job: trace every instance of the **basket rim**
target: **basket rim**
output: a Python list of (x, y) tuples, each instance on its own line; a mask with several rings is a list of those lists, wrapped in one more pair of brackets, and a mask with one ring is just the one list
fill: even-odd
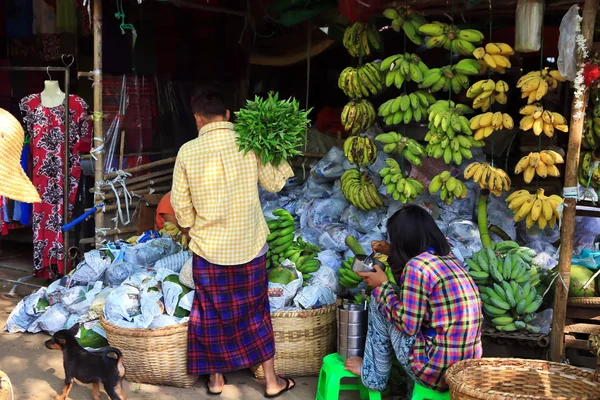
[[(591, 387), (596, 387), (600, 390), (600, 382), (593, 380), (593, 371), (588, 371), (584, 369), (565, 364), (542, 360), (532, 359), (510, 358), (484, 358), (463, 360), (456, 363), (449, 367), (445, 375), (445, 379), (449, 386), (451, 386), (451, 390), (456, 390), (477, 398), (487, 398), (477, 396), (477, 394), (487, 395), (491, 392), (482, 390), (470, 384), (464, 383), (457, 378), (457, 374), (464, 371), (470, 367), (475, 366), (480, 369), (484, 369), (488, 366), (506, 364), (506, 366), (515, 366), (522, 364), (519, 368), (525, 367), (525, 364), (535, 364), (555, 367), (563, 370), (565, 374), (577, 376), (581, 380), (587, 381)], [(525, 398), (534, 399), (549, 399), (549, 397), (543, 396), (528, 396)], [(580, 375), (582, 372), (589, 374), (589, 378)], [(507, 393), (498, 391), (495, 394)]]
[(572, 297), (567, 299), (567, 305), (587, 307), (585, 306), (594, 307), (600, 307), (600, 297)]
[(158, 328), (126, 328), (115, 325), (108, 321), (102, 316), (99, 317), (100, 323), (105, 331), (123, 336), (132, 337), (158, 337), (171, 336), (188, 330), (188, 321), (182, 324), (169, 326)]
[(313, 317), (329, 313), (335, 310), (339, 305), (339, 301), (335, 301), (337, 302), (329, 306), (323, 307), (316, 309), (296, 310), (292, 310), (276, 311), (271, 313), (271, 318), (306, 318)]

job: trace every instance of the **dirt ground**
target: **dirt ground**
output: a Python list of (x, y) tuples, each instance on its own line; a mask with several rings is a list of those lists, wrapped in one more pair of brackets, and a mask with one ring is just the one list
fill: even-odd
[[(61, 390), (64, 377), (61, 352), (47, 350), (42, 343), (50, 337), (45, 334), (10, 334), (0, 332), (0, 370), (4, 371), (10, 378), (14, 389), (14, 399), (25, 400), (41, 399), (45, 400), (50, 399)], [(156, 386), (126, 382), (125, 389), (129, 399), (158, 399), (162, 400), (183, 399), (214, 399), (216, 396), (207, 396), (205, 386), (205, 378), (201, 377), (193, 388), (183, 389)], [(263, 398), (264, 388), (260, 381), (258, 383), (248, 370), (228, 374), (229, 383), (221, 396), (216, 398), (236, 400), (245, 399), (251, 400)], [(0, 250), (0, 265), (8, 266), (17, 270), (0, 269), (0, 278), (15, 280), (30, 273), (31, 269), (31, 255), (27, 247), (17, 245), (13, 247), (2, 243)], [(315, 398), (317, 378), (296, 378), (297, 387), (279, 398), (286, 400)], [(13, 284), (0, 281), (0, 330), (2, 330), (9, 315), (20, 299), (6, 296)], [(70, 399), (91, 399), (91, 386), (76, 383), (71, 391)], [(342, 393), (340, 400), (359, 399), (358, 393)], [(36, 290), (31, 287), (20, 287), (17, 292), (21, 296)], [(29, 283), (45, 284), (38, 280), (34, 280)], [(106, 394), (102, 392), (102, 399), (109, 399)]]

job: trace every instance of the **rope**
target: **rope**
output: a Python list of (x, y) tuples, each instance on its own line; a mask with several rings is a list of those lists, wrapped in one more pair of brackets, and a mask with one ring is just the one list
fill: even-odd
[(129, 30), (131, 31), (135, 38), (137, 36), (136, 31), (133, 25), (131, 24), (126, 24), (125, 21), (126, 16), (124, 12), (123, 7), (122, 0), (117, 0), (116, 3), (117, 8), (117, 12), (115, 14), (115, 18), (119, 20), (120, 20), (120, 24), (119, 28), (121, 29), (122, 34), (123, 34), (127, 33), (124, 31)]
[[(119, 170), (116, 177), (114, 179), (96, 183), (94, 190), (94, 203), (97, 203), (99, 196), (104, 202), (105, 198), (105, 194), (101, 186), (109, 186), (115, 196), (115, 200), (117, 204), (118, 215), (111, 220), (115, 223), (115, 228), (118, 228), (119, 219), (124, 226), (130, 224), (131, 220), (129, 205), (134, 195), (127, 189), (126, 180), (128, 178), (132, 175), (123, 171)], [(119, 190), (122, 190), (124, 197), (124, 203), (126, 210), (125, 210), (127, 221), (125, 219), (121, 205), (121, 200), (119, 194)], [(116, 185), (121, 185), (120, 189), (117, 189)], [(105, 212), (105, 207), (103, 207), (103, 212)]]
[(97, 153), (103, 153), (104, 151), (104, 140), (103, 138), (93, 137), (93, 140), (101, 143), (96, 147), (91, 149), (90, 154), (92, 158), (96, 161), (99, 159), (94, 155)]

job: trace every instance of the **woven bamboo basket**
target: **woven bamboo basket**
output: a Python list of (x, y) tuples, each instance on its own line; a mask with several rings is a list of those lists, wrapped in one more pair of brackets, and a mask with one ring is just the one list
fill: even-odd
[(484, 358), (478, 359), (464, 360), (451, 366), (446, 373), (446, 380), (450, 388), (451, 400), (472, 400), (476, 399), (493, 400), (528, 399), (551, 400), (600, 400), (600, 383), (594, 380), (594, 372), (564, 364), (555, 363), (539, 360), (531, 360), (507, 358)]
[(579, 297), (577, 298), (568, 298), (567, 303), (568, 305), (586, 308), (600, 308), (600, 297)]
[(11, 383), (9, 378), (4, 372), (0, 370), (0, 400), (8, 400), (13, 398), (14, 396), (12, 389)]
[(187, 374), (187, 346), (188, 324), (152, 329), (136, 329), (119, 327), (101, 318), (100, 322), (106, 333), (109, 344), (121, 350), (126, 371), (126, 379), (133, 382), (189, 388), (197, 381), (198, 377)]
[[(276, 348), (275, 361), (275, 372), (279, 374), (296, 377), (301, 376), (318, 376), (323, 358), (327, 355), (336, 351), (336, 332), (337, 304), (334, 305), (314, 310), (286, 311), (280, 311), (271, 313)], [(265, 375), (262, 366), (252, 369), (257, 379), (264, 379)]]
[(589, 340), (589, 344), (593, 354), (595, 354), (596, 358), (596, 364), (595, 379), (598, 380), (600, 379), (600, 334), (590, 334)]

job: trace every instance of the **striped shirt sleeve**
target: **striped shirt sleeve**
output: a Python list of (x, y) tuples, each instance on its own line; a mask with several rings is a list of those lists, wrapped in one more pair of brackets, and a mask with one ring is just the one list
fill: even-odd
[(287, 161), (283, 161), (277, 168), (270, 163), (263, 165), (257, 157), (258, 167), (258, 176), (260, 185), (269, 192), (274, 193), (280, 192), (285, 185), (288, 179), (294, 176), (294, 173)]
[(382, 306), (382, 310), (386, 319), (395, 325), (397, 329), (405, 333), (410, 336), (416, 335), (421, 328), (424, 317), (427, 311), (428, 294), (431, 293), (431, 284), (430, 280), (419, 265), (419, 261), (413, 260), (406, 265), (400, 281), (401, 285), (398, 293), (392, 284), (388, 281), (373, 291), (373, 295), (376, 301)]
[(173, 184), (171, 194), (171, 204), (178, 222), (182, 228), (189, 228), (193, 226), (195, 222), (195, 210), (193, 206), (192, 198), (188, 181), (186, 170), (181, 156), (179, 154), (174, 165)]

